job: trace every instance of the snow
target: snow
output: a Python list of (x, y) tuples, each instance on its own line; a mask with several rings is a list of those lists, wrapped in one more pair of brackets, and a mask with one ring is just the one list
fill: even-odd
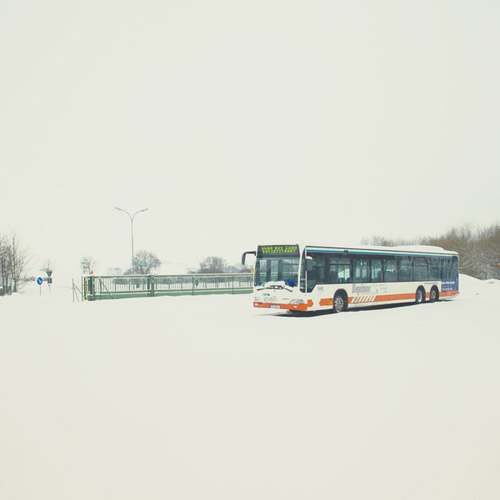
[[(419, 252), (423, 253), (427, 252), (438, 253), (457, 253), (452, 251), (446, 251), (441, 247), (429, 245), (397, 245), (398, 246), (389, 247), (394, 250), (398, 250), (410, 252)], [(385, 247), (381, 247), (382, 249)]]
[(121, 499), (336, 499), (496, 499), (500, 497), (500, 401), (499, 325), (500, 283), (461, 276), (461, 296), (453, 301), (298, 317), (252, 309), (252, 295), (226, 295), (146, 298), (73, 304), (70, 287), (52, 287), (52, 293), (33, 284), (23, 294), (0, 298), (0, 498), (12, 500)]

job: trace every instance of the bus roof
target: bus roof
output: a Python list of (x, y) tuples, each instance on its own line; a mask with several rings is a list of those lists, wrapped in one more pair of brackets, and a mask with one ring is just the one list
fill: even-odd
[(458, 256), (458, 252), (445, 250), (441, 247), (422, 245), (407, 245), (390, 247), (388, 246), (373, 246), (365, 245), (343, 246), (327, 246), (305, 245), (302, 247), (305, 248), (309, 251), (315, 251), (329, 253), (340, 253), (363, 254), (403, 255), (430, 256)]

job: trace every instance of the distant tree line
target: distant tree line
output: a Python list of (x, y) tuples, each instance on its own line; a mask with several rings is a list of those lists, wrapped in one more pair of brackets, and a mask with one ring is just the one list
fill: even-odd
[(204, 274), (227, 273), (249, 273), (252, 271), (250, 269), (245, 267), (239, 266), (228, 266), (226, 262), (223, 258), (216, 256), (211, 256), (206, 258), (200, 263), (200, 267), (197, 273)]
[[(135, 253), (133, 265), (124, 271), (117, 267), (107, 270), (114, 275), (149, 275), (154, 273), (161, 266), (162, 262), (153, 252), (141, 250)], [(233, 273), (250, 273), (251, 269), (238, 264), (229, 266), (224, 258), (217, 256), (209, 256), (202, 260), (199, 265), (199, 269), (189, 271), (190, 274), (210, 274)], [(92, 256), (86, 255), (80, 259), (80, 267), (83, 274), (88, 275), (92, 274), (95, 270), (97, 262)]]
[(380, 236), (364, 239), (361, 243), (383, 246), (416, 245), (429, 245), (441, 247), (447, 250), (456, 251), (459, 255), (460, 272), (479, 279), (500, 278), (500, 224), (496, 224), (483, 228), (478, 228), (468, 224), (451, 229), (440, 236), (420, 238), (413, 240), (392, 239)]
[[(143, 250), (135, 252), (133, 263), (133, 267), (129, 267), (123, 274), (120, 268), (113, 268), (114, 274), (133, 275), (149, 275), (156, 269), (161, 266), (161, 261), (154, 253)], [(93, 273), (97, 264), (96, 259), (88, 255), (81, 258), (80, 263), (80, 267), (84, 275), (89, 275)]]
[(18, 292), (25, 280), (24, 275), (28, 261), (28, 255), (27, 251), (22, 245), (17, 235), (13, 234), (8, 237), (0, 234), (0, 294), (3, 295), (7, 293)]

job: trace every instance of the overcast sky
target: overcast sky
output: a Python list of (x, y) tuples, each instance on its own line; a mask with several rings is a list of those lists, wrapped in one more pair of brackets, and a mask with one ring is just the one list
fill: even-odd
[(130, 261), (130, 222), (126, 215), (113, 209), (114, 205), (129, 211), (150, 208), (135, 218), (135, 248), (154, 251), (163, 261), (195, 264), (207, 255), (220, 255), (231, 263), (260, 243), (343, 244), (376, 234), (407, 238), (437, 234), (465, 222), (482, 225), (500, 222), (500, 29), (500, 1), (347, 1), (237, 0), (45, 1), (1, 0), (0, 5), (0, 234), (16, 230), (34, 255), (34, 274), (42, 261), (50, 257), (56, 270), (78, 274), (80, 257), (87, 254), (97, 259), (99, 273), (116, 266), (125, 270)]

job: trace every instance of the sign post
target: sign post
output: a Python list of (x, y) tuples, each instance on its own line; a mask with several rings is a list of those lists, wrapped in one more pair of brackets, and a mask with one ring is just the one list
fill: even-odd
[(49, 294), (51, 293), (52, 275), (53, 271), (48, 269), (46, 270), (47, 278), (47, 282), (49, 290)]
[(43, 278), (42, 277), (38, 277), (36, 281), (40, 288), (39, 287), (40, 295), (41, 297), (41, 286), (43, 282)]

